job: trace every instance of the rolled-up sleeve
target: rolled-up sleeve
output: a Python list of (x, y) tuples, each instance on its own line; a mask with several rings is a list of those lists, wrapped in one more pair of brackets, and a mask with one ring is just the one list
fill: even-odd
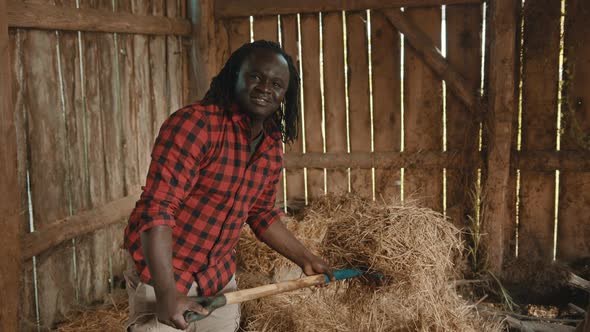
[(161, 128), (153, 149), (146, 184), (131, 216), (138, 222), (138, 233), (159, 225), (175, 226), (175, 211), (191, 191), (198, 179), (199, 166), (210, 145), (209, 131), (206, 116), (201, 112), (190, 109), (181, 109), (170, 116), (164, 123)]
[(280, 166), (269, 179), (263, 191), (257, 199), (253, 206), (249, 209), (247, 222), (258, 239), (261, 240), (263, 235), (273, 222), (280, 218), (284, 214), (280, 208), (275, 208), (276, 195), (277, 191), (277, 185), (280, 178), (281, 170)]

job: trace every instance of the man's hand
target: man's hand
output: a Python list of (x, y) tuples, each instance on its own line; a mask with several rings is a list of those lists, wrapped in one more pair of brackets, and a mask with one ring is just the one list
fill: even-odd
[(157, 320), (162, 323), (181, 330), (186, 330), (189, 325), (185, 320), (183, 314), (188, 310), (195, 312), (202, 315), (207, 315), (208, 311), (195, 301), (183, 295), (176, 292), (171, 292), (171, 294), (164, 294), (161, 298), (157, 298), (156, 309)]
[(277, 220), (271, 224), (262, 237), (262, 240), (270, 247), (296, 264), (300, 267), (306, 275), (311, 275), (323, 273), (327, 274), (331, 280), (335, 280), (330, 267), (325, 261), (310, 252), (286, 227), (281, 220)]
[(318, 274), (324, 274), (328, 275), (331, 281), (335, 281), (335, 278), (332, 272), (332, 270), (329, 266), (324, 260), (319, 257), (312, 254), (301, 267), (304, 273), (308, 276)]
[(183, 316), (185, 311), (190, 310), (202, 314), (207, 314), (206, 310), (200, 305), (176, 290), (172, 264), (172, 232), (170, 227), (165, 225), (160, 225), (149, 229), (141, 233), (141, 238), (143, 249), (149, 270), (152, 276), (152, 282), (156, 296), (156, 318), (162, 323), (183, 330), (189, 327)]

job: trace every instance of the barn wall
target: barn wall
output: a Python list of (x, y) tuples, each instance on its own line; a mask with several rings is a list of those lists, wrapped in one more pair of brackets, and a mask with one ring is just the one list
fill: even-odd
[[(488, 159), (491, 137), (485, 113), (488, 95), (486, 80), (490, 77), (489, 54), (482, 60), (484, 13), (490, 14), (490, 8), (481, 4), (447, 5), (444, 10), (440, 7), (406, 8), (404, 14), (422, 30), (439, 49), (443, 49), (450, 67), (462, 76), (469, 92), (482, 100), (479, 109), (469, 109), (443, 82), (409, 41), (395, 29), (382, 10), (311, 12), (301, 4), (304, 14), (286, 13), (287, 7), (278, 9), (282, 15), (252, 16), (252, 38), (281, 41), (300, 69), (303, 85), (301, 104), (302, 125), (298, 141), (285, 147), (286, 159), (308, 153), (394, 152), (405, 154), (419, 154), (427, 151), (458, 154), (461, 165), (441, 161), (436, 168), (409, 163), (401, 169), (318, 168), (314, 167), (286, 169), (278, 197), (279, 204), (294, 209), (315, 196), (331, 193), (351, 192), (377, 199), (396, 197), (420, 200), (423, 204), (443, 213), (456, 225), (463, 228), (475, 227), (484, 213), (493, 222), (497, 211), (481, 211), (488, 197), (481, 195), (491, 184), (487, 176), (488, 170), (507, 167), (508, 185), (499, 187), (506, 192), (507, 236), (504, 262), (517, 257), (524, 260), (550, 262), (555, 259), (572, 264), (590, 256), (590, 249), (586, 239), (590, 233), (590, 220), (584, 217), (589, 211), (587, 184), (589, 145), (589, 118), (584, 93), (585, 73), (590, 65), (583, 45), (588, 36), (584, 22), (590, 13), (584, 1), (570, 0), (563, 14), (560, 1), (527, 2), (517, 16), (516, 51), (517, 109), (512, 110), (514, 125), (508, 144), (512, 151), (506, 165), (497, 165)], [(237, 17), (237, 11), (229, 7), (218, 12), (228, 16), (222, 22), (228, 29), (230, 52), (250, 39), (248, 17)], [(270, 9), (252, 7), (251, 12)], [(276, 28), (281, 28), (280, 40)], [(487, 33), (495, 28), (487, 26)], [(560, 62), (560, 50), (564, 57)]]
[[(445, 152), (447, 148), (471, 156), (477, 149), (479, 123), (462, 102), (449, 93), (447, 104), (443, 108), (443, 83), (427, 64), (379, 10), (362, 10), (252, 17), (252, 37), (249, 33), (250, 17), (226, 19), (222, 24), (229, 27), (229, 50), (233, 51), (252, 38), (280, 42), (294, 60), (301, 73), (303, 86), (301, 97), (301, 128), (298, 140), (285, 148), (287, 157), (301, 153), (405, 152), (419, 154), (425, 151)], [(461, 168), (446, 171), (443, 167), (425, 169), (416, 164), (404, 170), (396, 169), (299, 168), (287, 169), (279, 190), (284, 190), (283, 195), (278, 195), (279, 204), (295, 208), (312, 197), (325, 194), (350, 192), (374, 199), (389, 199), (403, 195), (407, 199), (418, 199), (428, 206), (442, 212), (449, 210), (448, 216), (458, 224), (464, 224), (467, 196), (459, 193), (473, 189), (475, 171), (471, 168), (471, 176), (465, 177)], [(449, 58), (469, 80), (474, 91), (478, 91), (480, 85), (482, 8), (480, 4), (447, 6)], [(407, 9), (406, 14), (423, 28), (439, 48), (441, 43), (441, 7)], [(450, 201), (444, 202), (443, 193), (446, 189)], [(443, 127), (443, 122), (447, 123), (448, 129)]]
[[(232, 51), (253, 38), (279, 41), (295, 61), (302, 78), (300, 137), (291, 145), (285, 145), (286, 159), (297, 159), (300, 154), (350, 154), (366, 152), (391, 152), (398, 155), (402, 167), (377, 168), (331, 167), (294, 167), (285, 169), (277, 198), (286, 211), (295, 210), (319, 195), (350, 192), (374, 199), (415, 199), (440, 212), (458, 227), (472, 227), (480, 221), (479, 201), (488, 202), (491, 197), (481, 196), (482, 187), (501, 188), (510, 201), (503, 205), (510, 220), (494, 221), (497, 211), (483, 210), (490, 220), (507, 227), (504, 258), (548, 262), (555, 260), (573, 264), (590, 256), (589, 190), (590, 176), (590, 120), (586, 82), (590, 68), (587, 18), (590, 13), (586, 0), (568, 0), (564, 12), (559, 1), (527, 1), (519, 16), (517, 44), (518, 109), (513, 112), (514, 129), (504, 143), (512, 149), (507, 165), (499, 165), (489, 158), (492, 138), (486, 120), (487, 86), (481, 82), (491, 76), (489, 52), (482, 62), (484, 7), (479, 2), (405, 9), (403, 15), (416, 25), (444, 55), (451, 69), (462, 76), (469, 92), (482, 102), (472, 109), (456, 96), (414, 45), (392, 25), (384, 9), (339, 11), (294, 13), (248, 17), (218, 18), (211, 27), (208, 54), (223, 61), (207, 59), (207, 76), (216, 73)], [(23, 234), (55, 225), (56, 221), (136, 193), (144, 181), (152, 143), (160, 125), (169, 113), (189, 101), (188, 39), (179, 36), (22, 29), (10, 28), (9, 49), (17, 149), (18, 201), (26, 207), (21, 227)], [(126, 259), (121, 246), (124, 221), (66, 242), (23, 262), (20, 330), (47, 329), (75, 306), (101, 300), (121, 278)], [(70, 7), (95, 8), (153, 16), (186, 17), (185, 0), (41, 0), (21, 2)], [(508, 186), (492, 186), (488, 172), (505, 167)]]
[[(24, 233), (42, 229), (66, 217), (90, 210), (139, 191), (145, 180), (152, 144), (161, 124), (168, 115), (188, 101), (188, 59), (182, 36), (22, 29), (10, 28), (9, 32), (14, 104), (18, 146), (18, 163), (22, 205), (28, 207), (27, 218), (21, 226)], [(126, 259), (122, 244), (125, 219), (113, 225), (63, 243), (23, 263), (23, 283), (20, 330), (49, 329), (76, 305), (86, 305), (100, 300), (121, 282)], [(186, 17), (185, 1), (159, 0), (144, 1), (126, 0), (42, 0), (33, 3), (69, 7), (90, 8), (152, 16)]]

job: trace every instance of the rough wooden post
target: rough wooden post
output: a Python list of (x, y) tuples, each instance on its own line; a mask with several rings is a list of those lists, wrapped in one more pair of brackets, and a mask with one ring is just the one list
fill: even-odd
[(511, 254), (511, 242), (514, 232), (514, 184), (512, 180), (510, 169), (510, 155), (513, 135), (515, 115), (517, 111), (517, 68), (518, 51), (517, 47), (518, 17), (518, 0), (496, 0), (490, 2), (490, 23), (491, 31), (490, 36), (489, 69), (489, 106), (486, 118), (486, 125), (489, 135), (487, 154), (487, 178), (484, 186), (484, 194), (482, 228), (485, 234), (483, 238), (488, 258), (489, 267), (492, 272), (500, 273), (505, 258)]
[(210, 81), (218, 72), (229, 55), (229, 49), (228, 38), (225, 27), (220, 21), (217, 21), (214, 15), (214, 0), (189, 0), (190, 16), (193, 28), (190, 58), (190, 68), (189, 81), (190, 87), (189, 96), (189, 100), (200, 100), (208, 89)]
[(9, 52), (9, 41), (7, 19), (7, 7), (6, 0), (0, 0), (0, 143), (0, 195), (0, 229), (2, 229), (2, 246), (0, 246), (0, 288), (3, 292), (0, 298), (0, 331), (16, 331), (18, 327), (18, 312), (20, 296), (20, 240), (19, 227), (22, 216), (19, 212), (20, 208), (19, 204), (20, 190), (17, 181), (17, 147), (13, 109), (12, 105), (11, 76)]

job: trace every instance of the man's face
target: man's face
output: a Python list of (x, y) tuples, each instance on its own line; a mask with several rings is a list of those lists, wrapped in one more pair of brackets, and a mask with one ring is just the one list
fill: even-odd
[(284, 99), (288, 87), (289, 79), (289, 71), (286, 59), (282, 56), (270, 50), (264, 49), (255, 49), (243, 62), (240, 69), (237, 80), (234, 93), (238, 106), (254, 120), (262, 121), (270, 116), (279, 109), (281, 103)]

